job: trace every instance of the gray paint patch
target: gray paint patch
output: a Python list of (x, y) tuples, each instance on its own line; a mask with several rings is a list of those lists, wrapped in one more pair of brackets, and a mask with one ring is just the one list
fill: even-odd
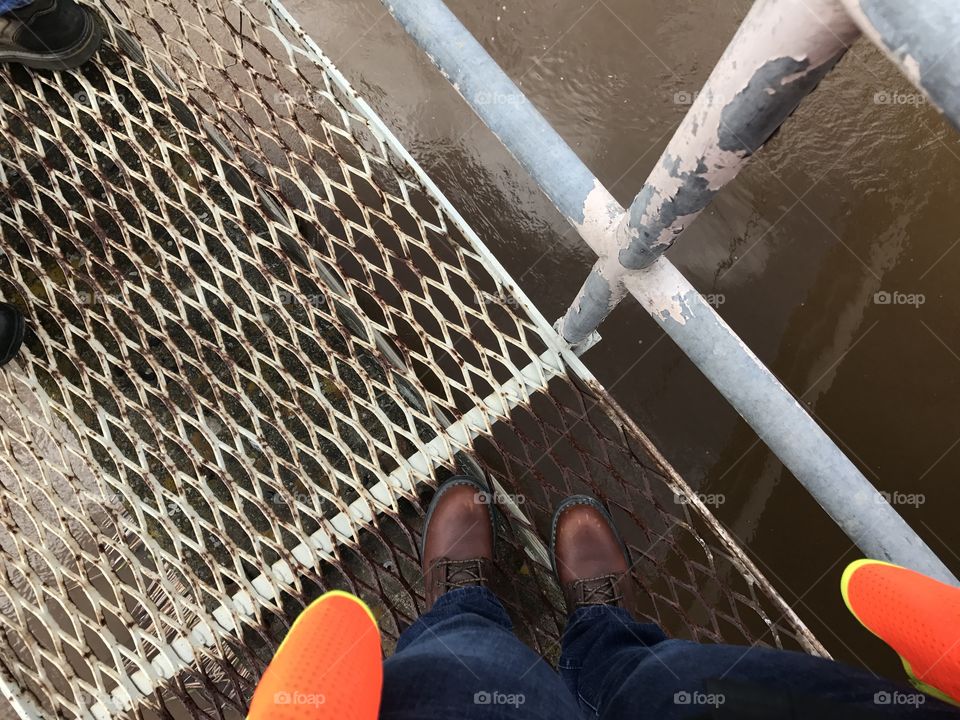
[[(675, 237), (666, 242), (659, 240), (662, 232), (676, 223), (679, 217), (698, 213), (710, 203), (717, 191), (709, 189), (706, 166), (702, 158), (698, 159), (696, 171), (677, 174), (679, 160), (666, 156), (663, 162), (671, 176), (681, 179), (681, 184), (673, 196), (662, 203), (658, 215), (649, 224), (641, 221), (654, 199), (655, 188), (645, 185), (631, 207), (629, 223), (634, 235), (629, 243), (619, 254), (619, 260), (624, 267), (636, 269), (648, 266), (672, 245)], [(682, 227), (677, 227), (676, 234), (682, 231)]]
[[(753, 154), (768, 140), (837, 62), (845, 49), (819, 67), (810, 69), (808, 60), (799, 61), (789, 57), (783, 57), (769, 61), (759, 68), (746, 87), (730, 101), (721, 113), (721, 124), (718, 134), (720, 148), (747, 157)], [(796, 76), (791, 82), (783, 83), (784, 78)]]
[(586, 280), (576, 301), (572, 304), (565, 317), (561, 328), (564, 338), (569, 342), (578, 342), (591, 333), (607, 315), (612, 307), (613, 294), (608, 281), (595, 266)]
[[(721, 111), (721, 124), (718, 130), (718, 148), (733, 153), (744, 159), (752, 155), (768, 140), (845, 53), (845, 47), (832, 58), (818, 67), (811, 69), (809, 61), (783, 57), (768, 61), (755, 72), (747, 85)], [(629, 224), (632, 236), (627, 246), (618, 253), (621, 264), (630, 270), (647, 267), (669, 248), (684, 228), (676, 224), (679, 218), (699, 214), (711, 201), (718, 191), (710, 189), (709, 171), (703, 158), (699, 158), (695, 171), (678, 174), (679, 159), (666, 156), (663, 162), (670, 175), (682, 181), (671, 197), (663, 201), (655, 218), (648, 222), (642, 222), (655, 199), (656, 189), (648, 186), (643, 188), (631, 207)], [(669, 227), (674, 231), (671, 237), (663, 240), (662, 235)], [(785, 84), (784, 78), (794, 78)]]

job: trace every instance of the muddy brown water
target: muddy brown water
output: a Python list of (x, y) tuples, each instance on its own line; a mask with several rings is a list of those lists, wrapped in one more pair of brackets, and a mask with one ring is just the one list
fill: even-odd
[[(720, 314), (802, 401), (872, 482), (892, 496), (902, 514), (955, 572), (960, 572), (960, 524), (953, 519), (960, 504), (960, 423), (957, 410), (960, 393), (960, 289), (960, 139), (871, 45), (861, 40), (776, 137), (670, 250), (670, 257), (702, 292), (715, 295)], [(506, 0), (497, 3), (448, 0), (452, 9), (623, 204), (631, 201), (746, 12), (750, 3), (682, 0)], [(693, 486), (723, 503), (713, 509), (836, 657), (894, 677), (903, 677), (895, 656), (848, 617), (837, 588), (842, 570), (859, 553), (739, 417), (634, 301), (629, 298), (602, 327), (603, 343), (584, 359)], [(595, 258), (527, 177), (376, 0), (293, 0), (289, 8), (428, 171), (548, 318), (557, 318), (571, 300)]]

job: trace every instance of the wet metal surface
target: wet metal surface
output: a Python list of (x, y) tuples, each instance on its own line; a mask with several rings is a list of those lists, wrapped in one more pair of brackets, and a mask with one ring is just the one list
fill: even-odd
[[(960, 422), (955, 411), (960, 402), (960, 305), (954, 280), (960, 272), (960, 207), (960, 142), (943, 119), (873, 45), (860, 40), (803, 106), (668, 254), (726, 319), (820, 421), (846, 452), (955, 572), (960, 564), (960, 533), (951, 512), (960, 502)], [(748, 2), (711, 3), (610, 0), (559, 0), (544, 8), (528, 0), (485, 6), (454, 0), (448, 4), (623, 204), (631, 202), (750, 6)], [(715, 511), (760, 560), (837, 656), (899, 677), (900, 669), (890, 654), (846, 615), (837, 588), (844, 563), (857, 557), (850, 543), (639, 307), (628, 299), (604, 326), (604, 342), (584, 358), (632, 415), (640, 419), (670, 460), (705, 492), (726, 498)], [(294, 7), (349, 77), (358, 84), (549, 318), (562, 313), (595, 260), (525, 176), (374, 0), (360, 0), (348, 5), (330, 2)]]

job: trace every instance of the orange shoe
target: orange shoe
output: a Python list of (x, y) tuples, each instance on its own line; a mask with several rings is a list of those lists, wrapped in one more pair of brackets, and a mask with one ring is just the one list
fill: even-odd
[(256, 689), (247, 716), (247, 720), (377, 720), (382, 686), (382, 655), (379, 632), (374, 616), (361, 600), (345, 591), (331, 591), (322, 596), (305, 609), (296, 620), (277, 651)]
[(885, 642), (897, 652), (913, 685), (925, 693), (955, 705), (960, 705), (960, 588), (950, 586), (914, 571), (885, 562), (863, 559), (850, 564), (842, 575), (841, 590), (846, 606), (862, 625)]

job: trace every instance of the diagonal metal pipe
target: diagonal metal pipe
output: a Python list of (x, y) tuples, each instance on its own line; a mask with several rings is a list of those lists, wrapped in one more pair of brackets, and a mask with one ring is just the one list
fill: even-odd
[(866, 36), (879, 46), (913, 83), (924, 92), (937, 108), (943, 112), (956, 129), (960, 130), (960, 45), (957, 41), (960, 36), (960, 11), (955, 0), (925, 0), (911, 3), (900, 0), (842, 0), (847, 11)]
[[(953, 584), (960, 583), (784, 387), (667, 258), (660, 256), (641, 269), (626, 269), (611, 291), (611, 301), (625, 290), (631, 293), (717, 388), (846, 533), (867, 555), (904, 565)], [(522, 165), (601, 259), (618, 256), (628, 214), (441, 0), (382, 0), (385, 6), (478, 115)], [(821, 24), (809, 22), (794, 30), (822, 44), (822, 54), (792, 58), (806, 67), (795, 70), (806, 78), (800, 87), (812, 87), (858, 32), (840, 10), (837, 0), (760, 0), (751, 12), (752, 34), (763, 28), (773, 32), (787, 17), (796, 17), (800, 7), (819, 14), (811, 18), (843, 24), (842, 40), (831, 55)], [(763, 77), (790, 83), (794, 76), (767, 72)], [(772, 106), (762, 115), (767, 126), (779, 117)], [(777, 95), (778, 87), (761, 89)]]

